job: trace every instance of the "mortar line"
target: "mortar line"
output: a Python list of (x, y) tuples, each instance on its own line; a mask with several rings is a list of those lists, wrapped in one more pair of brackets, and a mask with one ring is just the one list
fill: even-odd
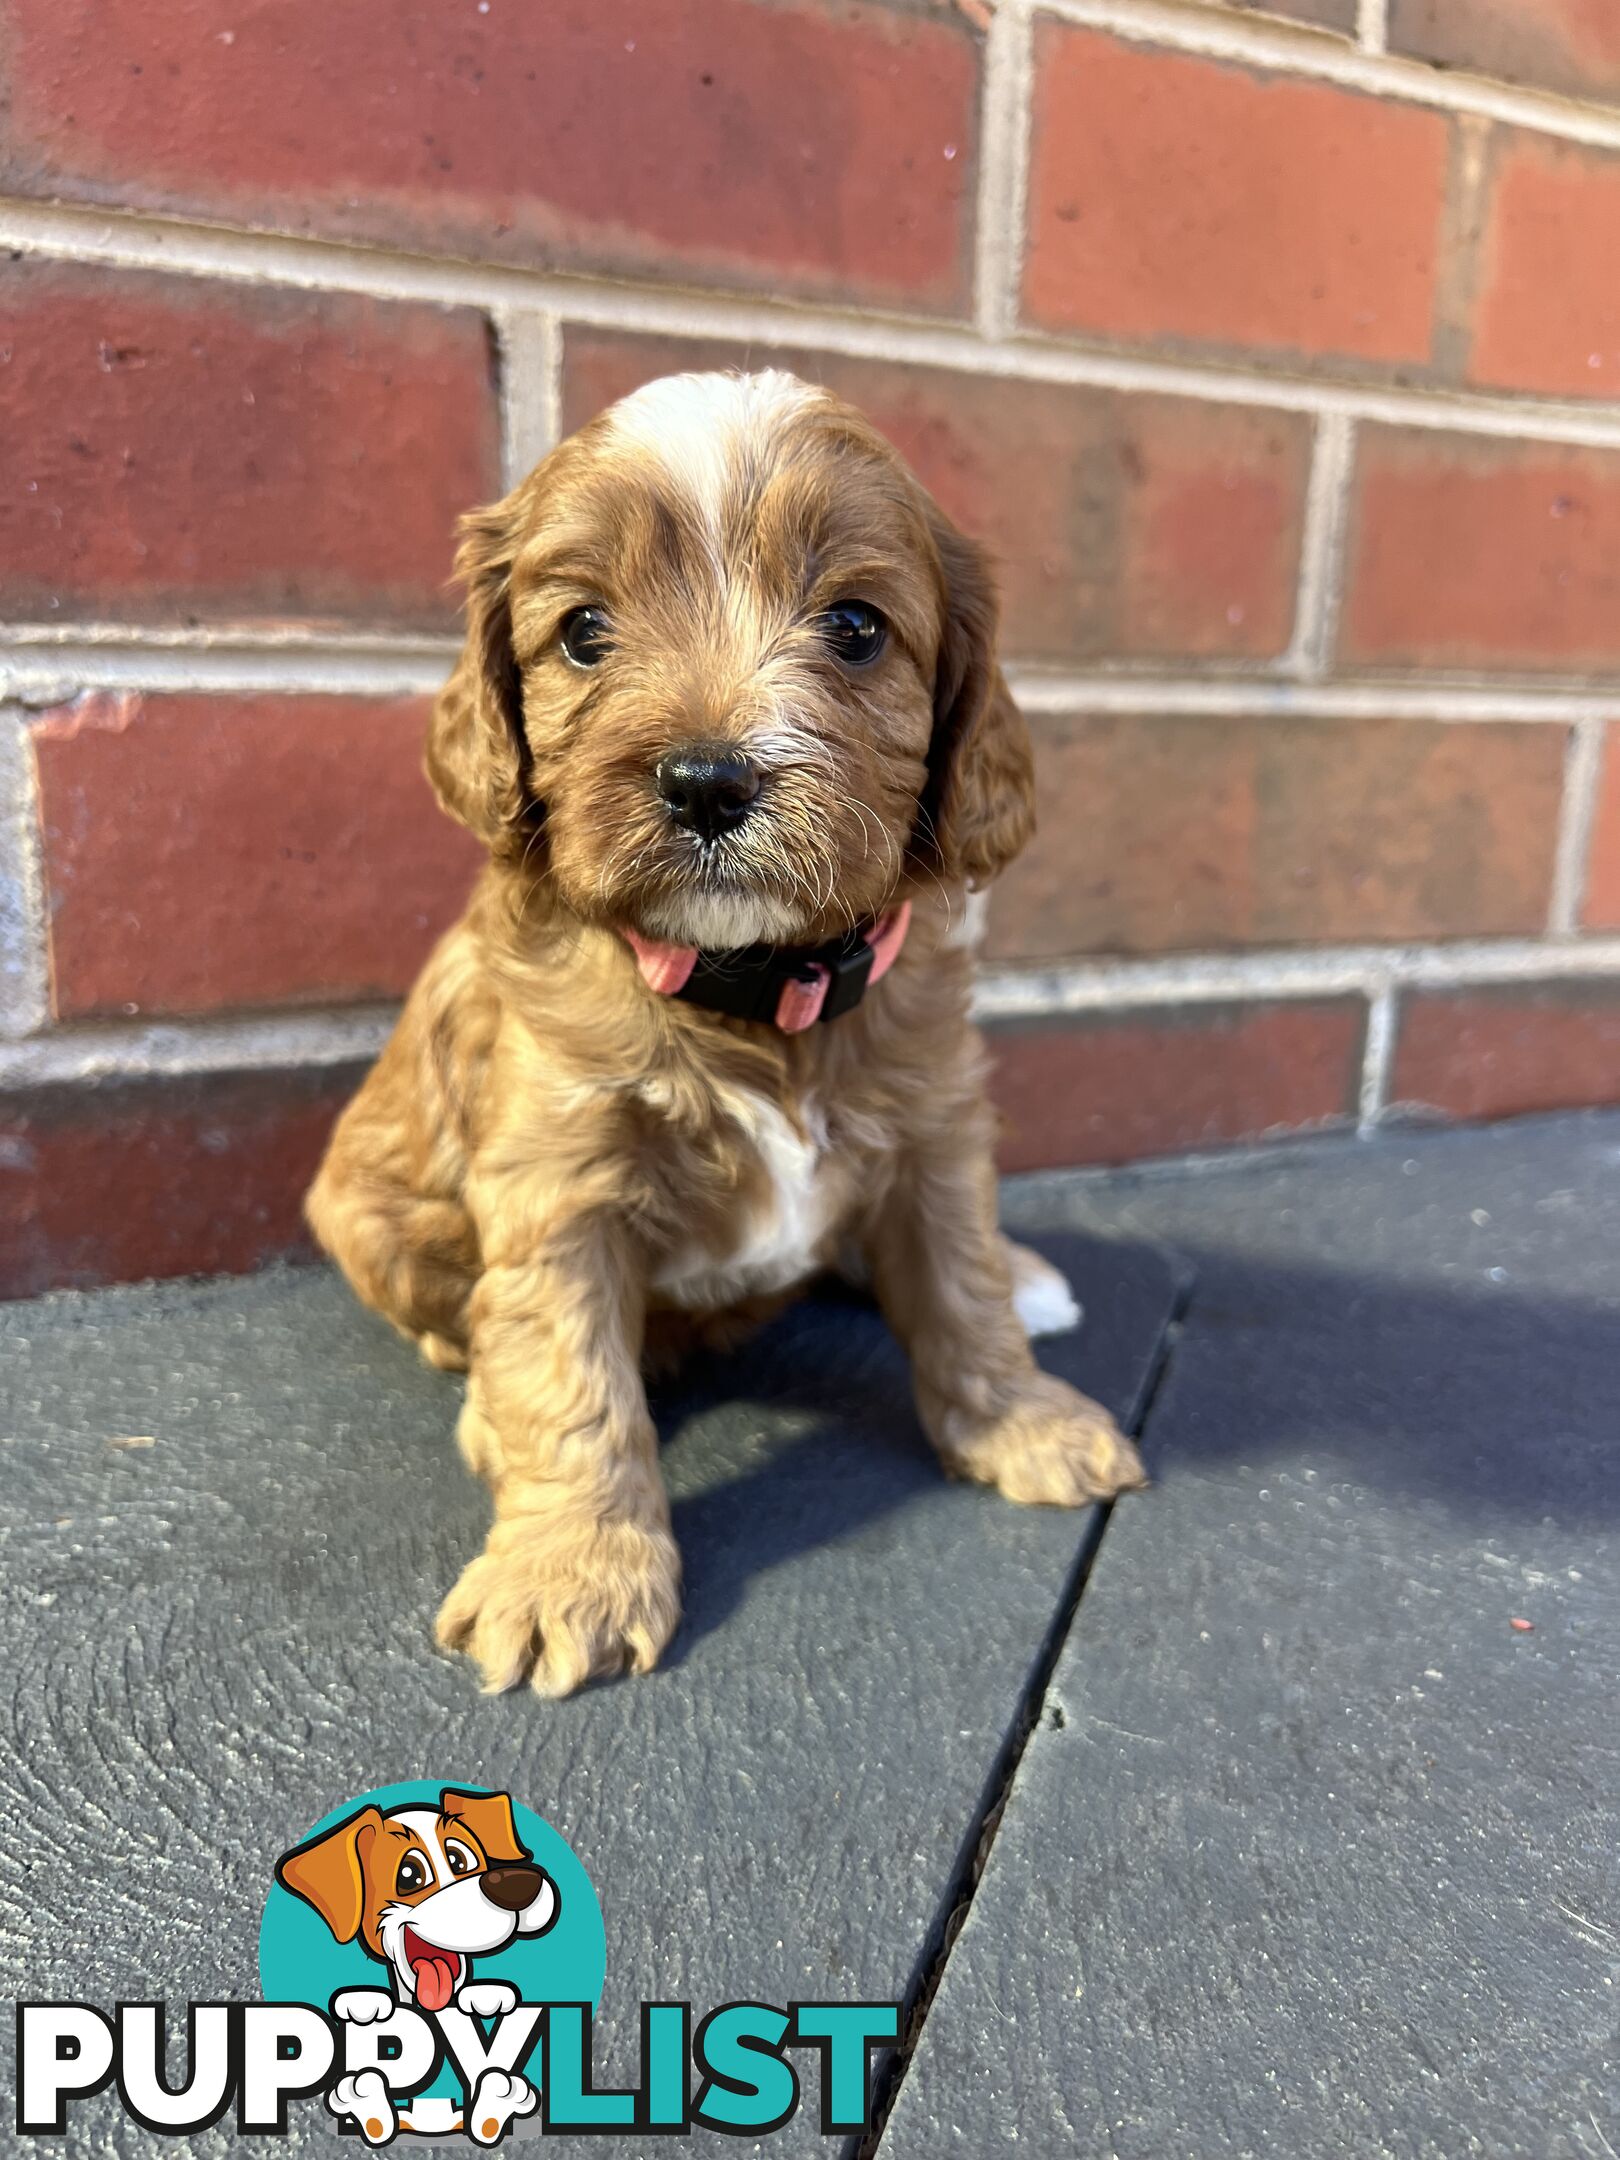
[[(0, 694), (30, 704), (70, 696), (85, 688), (322, 691), (390, 696), (431, 693), (440, 688), (460, 648), (457, 635), (392, 638), (385, 633), (299, 633), (232, 624), (213, 630), (175, 630), (92, 623), (73, 626), (21, 623), (0, 626)], [(1427, 719), (1442, 722), (1531, 722), (1571, 726), (1583, 720), (1620, 720), (1620, 686), (1447, 679), (1307, 679), (1257, 671), (1256, 663), (1200, 663), (1198, 673), (1168, 674), (1123, 663), (1088, 669), (1064, 669), (1008, 658), (1005, 672), (1024, 712), (1054, 720), (1094, 713), (1243, 717), (1273, 715), (1307, 718)]]
[(381, 656), (385, 658), (433, 656), (456, 643), (455, 634), (448, 628), (438, 631), (358, 625), (350, 628), (226, 619), (217, 624), (148, 624), (94, 620), (78, 622), (13, 620), (0, 621), (0, 648), (71, 648), (75, 646), (122, 646), (185, 650), (221, 650)]
[(38, 820), (38, 778), (32, 746), (25, 728), (0, 726), (0, 1046), (10, 1037), (25, 1037), (48, 1024), (50, 1008), (48, 926)]
[(510, 488), (523, 478), (557, 441), (560, 337), (555, 315), (545, 310), (504, 305), (491, 310), (500, 353), (500, 391), (503, 483)]
[[(1564, 980), (1601, 982), (1620, 977), (1620, 935), (1559, 942), (1530, 940), (1173, 956), (1153, 960), (1079, 961), (1041, 968), (990, 967), (981, 971), (974, 1001), (974, 1018), (987, 1025), (1198, 1006), (1354, 996), (1372, 1001), (1387, 987), (1455, 988)], [(397, 1003), (380, 1002), (211, 1018), (82, 1022), (0, 1043), (0, 1089), (73, 1082), (122, 1074), (180, 1075), (338, 1063), (376, 1054), (397, 1016)]]
[(1437, 385), (1421, 388), (1262, 372), (1228, 362), (1163, 359), (1027, 332), (987, 339), (970, 325), (901, 314), (765, 300), (451, 261), (114, 213), (0, 201), (0, 248), (61, 260), (485, 309), (519, 305), (552, 312), (563, 323), (652, 334), (811, 349), (1010, 379), (1172, 396), (1311, 414), (1341, 412), (1361, 419), (1509, 439), (1620, 448), (1620, 409), (1570, 400), (1522, 399)]
[(1501, 687), (1479, 683), (1417, 683), (1399, 680), (1306, 680), (1241, 673), (1166, 677), (1148, 673), (1059, 671), (1006, 662), (1007, 679), (1024, 714), (1058, 721), (1101, 713), (1222, 717), (1285, 716), (1293, 718), (1411, 720), (1462, 723), (1499, 721), (1572, 725), (1584, 719), (1620, 718), (1620, 689)]
[(1601, 980), (1620, 976), (1620, 935), (1586, 937), (1566, 943), (1536, 939), (1278, 950), (1228, 954), (1199, 953), (1146, 960), (1082, 960), (1041, 967), (981, 968), (974, 996), (974, 1018), (987, 1023), (1212, 1003), (1244, 1003), (1307, 998), (1374, 997), (1382, 986), (1440, 988), (1557, 980)]
[(1369, 996), (1358, 1107), (1358, 1130), (1364, 1137), (1376, 1129), (1388, 1105), (1398, 1022), (1398, 993), (1393, 979), (1386, 979), (1372, 988)]
[(1319, 680), (1329, 672), (1336, 649), (1344, 551), (1354, 457), (1355, 422), (1344, 414), (1323, 414), (1316, 422), (1302, 533), (1294, 635), (1288, 654), (1289, 667), (1303, 679)]
[[(1465, 113), (1599, 147), (1620, 148), (1620, 114), (1610, 107), (1553, 92), (1507, 84), (1467, 70), (1441, 69), (1423, 61), (1357, 44), (1321, 27), (1209, 8), (1192, 0), (1040, 0), (1043, 11), (1076, 25), (1239, 64), (1318, 79), (1368, 95)], [(1376, 0), (1358, 12), (1358, 30), (1377, 31)]]
[(1600, 720), (1585, 717), (1572, 731), (1567, 755), (1547, 931), (1554, 938), (1577, 937), (1587, 889), (1592, 839), (1600, 787), (1606, 729)]
[(1005, 0), (992, 14), (986, 44), (982, 97), (981, 167), (976, 210), (975, 321), (984, 338), (1005, 338), (1016, 326), (1024, 233), (1033, 82), (1033, 22), (1028, 0)]
[[(968, 1824), (957, 1865), (921, 1954), (905, 2003), (901, 2040), (884, 2061), (875, 2080), (868, 2128), (846, 2144), (841, 2160), (875, 2160), (964, 1926), (986, 1872), (1029, 1743), (1038, 1728), (1056, 1666), (1071, 1637), (1117, 1502), (1096, 1503), (1093, 1521), (1083, 1534), (1069, 1575), (1022, 1690), (982, 1796)], [(1196, 1285), (1191, 1270), (1184, 1270), (1173, 1284), (1170, 1306), (1137, 1400), (1124, 1427), (1138, 1441), (1145, 1436), (1169, 1372), (1195, 1296)]]
[(66, 701), (89, 689), (112, 689), (142, 692), (193, 691), (226, 694), (344, 694), (385, 697), (429, 696), (441, 688), (454, 660), (457, 645), (451, 640), (424, 650), (392, 653), (363, 646), (351, 650), (319, 645), (225, 643), (218, 646), (165, 641), (29, 647), (9, 642), (0, 634), (0, 695), (30, 707)]
[(1365, 53), (1381, 55), (1388, 52), (1388, 0), (1359, 0), (1356, 27), (1356, 42)]
[(557, 314), (547, 316), (547, 339), (545, 357), (545, 414), (548, 447), (555, 447), (564, 437), (564, 361), (565, 355), (563, 325)]
[(174, 1078), (248, 1071), (292, 1071), (371, 1059), (379, 1052), (397, 1017), (398, 1005), (370, 1003), (358, 1006), (167, 1022), (78, 1023), (17, 1041), (0, 1041), (0, 1090), (76, 1084), (115, 1078)]

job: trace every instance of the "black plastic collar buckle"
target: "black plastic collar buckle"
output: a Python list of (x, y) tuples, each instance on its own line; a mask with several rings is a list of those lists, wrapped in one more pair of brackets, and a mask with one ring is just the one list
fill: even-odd
[(858, 930), (815, 947), (784, 947), (760, 945), (730, 951), (700, 952), (691, 973), (677, 996), (698, 1006), (744, 1020), (774, 1024), (783, 990), (792, 982), (813, 982), (817, 966), (825, 971), (829, 980), (818, 1021), (827, 1022), (855, 1008), (864, 996), (874, 959), (873, 947)]
[(819, 1017), (820, 1022), (830, 1021), (851, 1010), (861, 1002), (867, 987), (874, 959), (874, 950), (864, 936), (857, 935), (853, 946), (846, 939), (833, 948), (823, 948), (818, 957), (827, 969), (829, 978), (826, 996)]

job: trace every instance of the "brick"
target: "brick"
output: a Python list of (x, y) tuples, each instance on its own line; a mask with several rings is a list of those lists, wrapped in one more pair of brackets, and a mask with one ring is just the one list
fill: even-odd
[(554, 0), (404, 10), (386, 0), (296, 0), (237, 11), (220, 32), (186, 0), (8, 0), (5, 44), (10, 113), (0, 124), (0, 177), (9, 192), (62, 196), (481, 259), (637, 272), (960, 309), (967, 301), (982, 37), (964, 9), (844, 0)]
[(1607, 728), (1592, 837), (1584, 912), (1585, 926), (1594, 930), (1620, 930), (1620, 726)]
[(438, 810), (420, 768), (427, 700), (323, 696), (95, 695), (41, 717), (30, 730), (38, 774), (54, 1007), (59, 1019), (135, 1013), (174, 1013), (399, 994), (466, 897), (479, 855), (474, 842)]
[(1611, 451), (1474, 437), (1452, 432), (1363, 427), (1354, 487), (1340, 658), (1348, 663), (1533, 672), (1599, 673), (1620, 667), (1620, 454)]
[(0, 1296), (13, 1298), (155, 1277), (243, 1272), (274, 1259), (303, 1256), (311, 1250), (300, 1207), (335, 1117), (361, 1077), (362, 1067), (287, 1072), (134, 1078), (0, 1095)]
[(1388, 48), (1449, 66), (1591, 98), (1620, 98), (1620, 17), (1608, 0), (1449, 0), (1391, 0), (1388, 30)]
[(444, 629), (454, 620), (447, 582), (457, 513), (500, 490), (498, 415), (487, 328), (475, 312), (30, 262), (8, 265), (0, 310), (0, 612), (55, 621), (296, 618)]
[(1551, 725), (1118, 715), (1034, 719), (1040, 823), (1034, 844), (995, 889), (988, 948), (997, 957), (1017, 960), (1344, 941), (1536, 934), (1546, 928), (1568, 731)]
[(1175, 342), (1387, 362), (1425, 362), (1430, 355), (1437, 259), (1450, 134), (1446, 119), (1423, 108), (1129, 43), (1095, 31), (1048, 23), (1039, 28), (1023, 303), (1027, 319), (1042, 328), (1160, 346)]
[(1402, 1002), (1391, 1090), (1393, 1103), (1439, 1111), (1463, 1119), (1499, 1118), (1534, 1112), (1620, 1103), (1620, 981), (1572, 981), (1413, 993)]
[(955, 520), (990, 546), (1000, 565), (1006, 610), (1004, 643), (1017, 656), (1060, 663), (1109, 657), (1269, 658), (1286, 647), (1291, 633), (1310, 442), (1308, 424), (1297, 416), (1195, 401), (985, 377), (814, 352), (738, 347), (715, 342), (570, 331), (564, 344), (564, 424), (571, 428), (651, 376), (687, 368), (782, 365), (823, 383), (864, 410), (898, 447)]
[(1474, 384), (1580, 397), (1620, 398), (1620, 299), (1603, 268), (1620, 257), (1620, 156), (1523, 132), (1502, 130), (1494, 141), (1481, 244), (1480, 291), (1467, 374)]
[(1149, 1156), (1201, 1150), (1281, 1132), (1348, 1122), (1358, 1107), (1366, 1009), (1359, 999), (1323, 999), (1122, 1011), (1001, 1025), (991, 1031), (994, 1097), (1003, 1120), (1002, 1167), (1007, 1170), (1126, 1162)]

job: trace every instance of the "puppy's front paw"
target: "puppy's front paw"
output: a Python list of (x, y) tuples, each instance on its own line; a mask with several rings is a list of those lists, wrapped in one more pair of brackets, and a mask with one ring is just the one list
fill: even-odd
[(494, 2017), (504, 2015), (517, 2007), (520, 1998), (516, 1989), (503, 1981), (471, 1981), (462, 1986), (455, 1999), (457, 2008), (475, 2017)]
[(601, 1522), (572, 1509), (498, 1520), (483, 1553), (468, 1566), (440, 1609), (436, 1633), (441, 1646), (467, 1652), (482, 1669), (485, 1692), (501, 1692), (527, 1675), (536, 1693), (564, 1697), (595, 1676), (653, 1670), (680, 1617), (680, 1560), (669, 1529), (621, 1518)]
[(395, 1998), (388, 1990), (366, 1987), (340, 1990), (332, 1999), (332, 2012), (340, 2020), (348, 2023), (367, 2024), (387, 2019), (396, 2008)]
[(960, 1410), (947, 1415), (939, 1449), (948, 1470), (994, 1487), (1018, 1503), (1077, 1506), (1145, 1486), (1148, 1481), (1138, 1453), (1104, 1408), (1051, 1375), (1038, 1374), (999, 1412), (985, 1420), (971, 1422)]

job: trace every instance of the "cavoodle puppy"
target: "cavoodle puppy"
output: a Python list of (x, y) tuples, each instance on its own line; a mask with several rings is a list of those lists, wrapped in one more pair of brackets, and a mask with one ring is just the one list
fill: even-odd
[(785, 373), (684, 375), (645, 386), (560, 445), (505, 499), (463, 521), (466, 645), (430, 722), (426, 769), (445, 808), (485, 842), (490, 860), (466, 912), (428, 961), (382, 1058), (341, 1120), (307, 1204), (315, 1232), (359, 1293), (441, 1364), (469, 1370), (459, 1446), (493, 1494), (494, 1527), (440, 1610), (439, 1641), (471, 1653), (488, 1685), (564, 1694), (598, 1673), (653, 1667), (678, 1623), (681, 1569), (641, 1374), (648, 1358), (694, 1337), (726, 1340), (828, 1266), (857, 1267), (910, 1356), (920, 1420), (945, 1466), (1020, 1501), (1076, 1505), (1142, 1483), (1139, 1458), (1104, 1410), (1036, 1367), (1021, 1310), (1074, 1317), (1060, 1276), (999, 1236), (984, 1053), (970, 1022), (970, 902), (1024, 846), (1032, 827), (1031, 744), (995, 661), (996, 601), (985, 561), (858, 412)]

